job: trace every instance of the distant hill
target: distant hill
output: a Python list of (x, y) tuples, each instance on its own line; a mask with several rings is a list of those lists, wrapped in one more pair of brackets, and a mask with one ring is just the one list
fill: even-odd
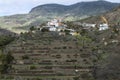
[(105, 1), (93, 1), (91, 2), (82, 2), (67, 6), (66, 5), (54, 4), (47, 4), (38, 6), (32, 9), (31, 10), (28, 14), (20, 14), (9, 16), (0, 17), (0, 25), (2, 28), (6, 28), (13, 31), (18, 33), (23, 32), (29, 29), (30, 26), (37, 26), (44, 22), (45, 22), (57, 17), (63, 17), (67, 15), (68, 16), (64, 19), (69, 21), (78, 20), (82, 18), (85, 18), (89, 16), (97, 15), (102, 13), (107, 12), (113, 9), (114, 8), (118, 7), (120, 4), (118, 3), (113, 3)]
[(76, 16), (92, 15), (94, 15), (98, 14), (111, 10), (115, 7), (119, 5), (118, 3), (113, 3), (105, 1), (94, 1), (90, 2), (82, 2), (67, 6), (63, 5), (55, 4), (51, 4), (41, 5), (34, 8), (29, 12), (33, 14), (49, 15), (60, 15), (64, 14), (62, 15), (68, 14)]
[(60, 14), (61, 15), (62, 14), (67, 10), (67, 6), (63, 5), (55, 4), (47, 4), (45, 5), (41, 5), (34, 8), (30, 11), (30, 14), (34, 14), (47, 15), (52, 15), (55, 14), (53, 15), (57, 14), (55, 15)]

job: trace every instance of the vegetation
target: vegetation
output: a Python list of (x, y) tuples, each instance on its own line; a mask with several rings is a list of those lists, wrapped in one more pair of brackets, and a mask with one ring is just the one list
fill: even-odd
[(84, 48), (86, 44), (88, 44), (92, 42), (93, 41), (89, 38), (85, 36), (81, 36), (79, 35), (80, 36), (76, 36), (78, 40), (78, 45), (82, 46)]
[(68, 35), (69, 35), (70, 31), (69, 30), (65, 30), (65, 34)]
[(45, 32), (49, 32), (49, 29), (45, 28), (44, 28), (40, 31)]
[(29, 56), (28, 55), (24, 55), (23, 57), (22, 55), (22, 59), (29, 59)]
[(30, 28), (30, 31), (34, 31), (35, 29), (34, 25), (33, 27), (32, 25)]
[(4, 53), (0, 54), (0, 63), (1, 61), (0, 68), (0, 73), (2, 74), (6, 74), (11, 68), (11, 64), (14, 59), (14, 58), (10, 53), (8, 54), (2, 54)]
[(0, 49), (1, 51), (3, 47), (13, 41), (14, 41), (15, 38), (10, 36), (6, 36), (2, 35), (4, 36), (0, 36)]
[(7, 36), (0, 36), (0, 46), (3, 46), (9, 44), (10, 42), (14, 40), (14, 38)]
[(14, 57), (10, 54), (12, 53), (5, 53), (7, 54), (3, 53), (3, 51), (4, 47), (13, 41), (15, 38), (11, 36), (3, 35), (1, 36), (0, 37), (0, 73), (3, 74), (7, 73), (10, 69), (11, 68), (11, 64), (14, 59)]
[(30, 70), (33, 70), (37, 68), (34, 66), (30, 66)]
[[(38, 32), (29, 34), (27, 33), (22, 33), (22, 34), (19, 39), (19, 40), (12, 42), (15, 43), (7, 47), (8, 49), (8, 51), (13, 51), (14, 56), (16, 59), (17, 60), (21, 59), (20, 61), (15, 63), (13, 67), (13, 69), (11, 69), (11, 62), (14, 60), (11, 56), (11, 60), (9, 59), (10, 62), (3, 61), (2, 57), (2, 63), (6, 62), (8, 64), (1, 65), (1, 71), (2, 73), (6, 73), (11, 70), (8, 69), (15, 70), (15, 72), (16, 72), (14, 76), (16, 76), (16, 74), (20, 75), (24, 74), (30, 77), (29, 78), (29, 79), (33, 79), (36, 75), (40, 75), (40, 79), (46, 79), (41, 76), (42, 72), (43, 73), (45, 73), (44, 75), (45, 77), (50, 75), (51, 78), (48, 79), (50, 79), (54, 78), (53, 76), (57, 77), (54, 79), (58, 79), (62, 80), (65, 75), (71, 75), (75, 74), (75, 76), (68, 76), (68, 78), (64, 78), (65, 80), (70, 79), (77, 80), (81, 79), (86, 80), (96, 80), (100, 78), (102, 76), (103, 79), (100, 80), (106, 80), (105, 77), (108, 76), (112, 75), (111, 79), (107, 78), (109, 80), (110, 80), (116, 77), (118, 80), (118, 74), (116, 74), (120, 71), (115, 70), (118, 68), (119, 64), (116, 60), (115, 61), (113, 60), (111, 62), (110, 58), (112, 58), (114, 59), (115, 57), (118, 61), (119, 60), (119, 42), (112, 43), (112, 40), (119, 40), (120, 38), (116, 33), (111, 33), (111, 31), (110, 30), (102, 31), (92, 31), (84, 30), (80, 29), (79, 32), (81, 32), (81, 35), (75, 36), (67, 35), (63, 36), (59, 36), (59, 35), (53, 32), (42, 32), (36, 31)], [(69, 69), (70, 68), (71, 69), (69, 73), (66, 73), (65, 69)], [(76, 71), (80, 69), (82, 70), (86, 70), (85, 72), (78, 72)], [(104, 45), (104, 41), (108, 43), (108, 45)], [(109, 68), (111, 69), (113, 73), (109, 74), (110, 71)], [(113, 70), (113, 67), (110, 65), (115, 65)], [(118, 57), (115, 56), (114, 53), (115, 54), (118, 55)], [(56, 74), (52, 74), (54, 73), (55, 70), (56, 72)], [(23, 44), (23, 38), (25, 42)], [(110, 64), (106, 64), (107, 61)], [(92, 70), (90, 71), (87, 72), (87, 69), (88, 70)], [(48, 41), (50, 41), (50, 45), (49, 43)], [(13, 47), (17, 45), (17, 47)], [(105, 71), (101, 70), (104, 69)], [(111, 37), (112, 34), (112, 39)], [(70, 53), (69, 55), (67, 54)], [(12, 46), (12, 50), (11, 48)], [(22, 60), (21, 58), (22, 56)], [(23, 63), (24, 61), (24, 65)]]

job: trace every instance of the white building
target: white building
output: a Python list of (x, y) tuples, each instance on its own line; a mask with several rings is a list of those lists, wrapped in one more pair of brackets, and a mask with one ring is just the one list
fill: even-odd
[(83, 22), (82, 26), (89, 27), (94, 27), (92, 28), (96, 27), (96, 24), (84, 23)]
[(109, 28), (108, 24), (100, 24), (99, 27), (99, 31), (104, 30), (110, 29)]
[(87, 23), (83, 23), (82, 25), (84, 28), (85, 29), (95, 28), (96, 26), (96, 24)]
[(57, 31), (57, 28), (55, 27), (51, 27), (50, 26), (49, 31)]
[(49, 23), (48, 21), (48, 26), (54, 26), (56, 27), (60, 26), (61, 20), (57, 19), (55, 19), (51, 20)]

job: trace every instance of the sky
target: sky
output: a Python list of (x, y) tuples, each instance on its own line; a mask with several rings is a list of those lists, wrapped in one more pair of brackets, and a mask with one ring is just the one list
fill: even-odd
[[(40, 5), (45, 4), (56, 3), (60, 4), (69, 5), (79, 2), (83, 2), (84, 1), (84, 2), (89, 1), (96, 1), (98, 0), (0, 0), (0, 16), (3, 16), (17, 14), (24, 14), (29, 12), (32, 8), (37, 6)], [(112, 0), (112, 2), (115, 2), (120, 3), (120, 0)], [(109, 1), (111, 2), (111, 0), (106, 0)]]

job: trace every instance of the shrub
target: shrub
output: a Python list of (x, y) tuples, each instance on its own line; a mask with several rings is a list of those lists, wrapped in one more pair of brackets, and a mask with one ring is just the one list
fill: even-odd
[(67, 49), (67, 47), (65, 46), (63, 46), (63, 49)]
[(10, 53), (6, 54), (1, 54), (0, 56), (0, 60), (2, 64), (0, 66), (0, 73), (3, 74), (7, 73), (10, 68), (11, 70), (11, 63), (13, 62), (14, 58)]
[(42, 32), (49, 32), (49, 29), (45, 28), (41, 29)]
[(34, 31), (35, 29), (34, 25), (33, 27), (32, 25), (30, 28), (30, 31)]
[(36, 67), (34, 66), (30, 66), (30, 70), (36, 69)]
[(22, 59), (29, 59), (28, 55), (24, 55), (23, 57), (22, 55)]

